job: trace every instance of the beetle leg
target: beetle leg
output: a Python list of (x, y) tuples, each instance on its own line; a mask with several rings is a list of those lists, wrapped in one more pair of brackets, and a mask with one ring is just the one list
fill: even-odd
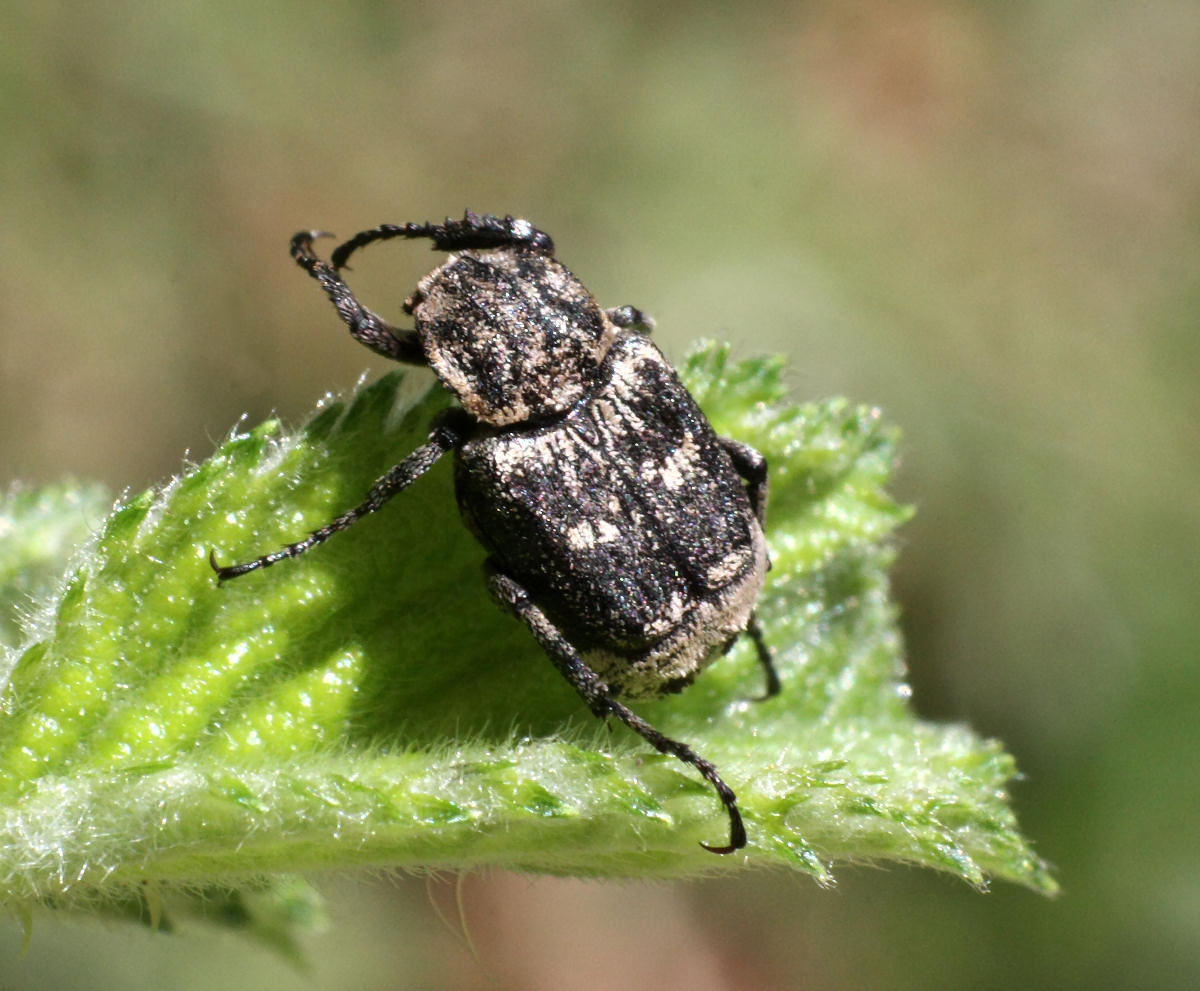
[(718, 437), (718, 440), (729, 456), (737, 473), (745, 480), (752, 507), (760, 525), (764, 527), (768, 496), (768, 476), (766, 459), (759, 451), (747, 444), (727, 437)]
[(609, 688), (585, 662), (576, 650), (533, 601), (524, 588), (506, 575), (489, 567), (488, 587), (494, 597), (523, 621), (559, 671), (572, 685), (594, 715), (602, 719), (615, 716), (657, 750), (697, 769), (716, 791), (727, 811), (730, 822), (730, 841), (726, 846), (701, 845), (712, 852), (722, 854), (731, 853), (746, 846), (747, 838), (734, 791), (721, 779), (715, 766), (698, 755), (685, 744), (668, 738), (611, 696)]
[(773, 662), (773, 653), (771, 649), (765, 642), (761, 625), (758, 620), (757, 614), (752, 612), (745, 631), (755, 645), (757, 655), (766, 679), (766, 686), (764, 694), (758, 697), (755, 701), (763, 701), (781, 693), (781, 684), (779, 676)]
[[(768, 497), (768, 482), (767, 461), (761, 453), (749, 445), (731, 438), (718, 437), (719, 442), (729, 455), (736, 471), (746, 482), (751, 505), (760, 525), (765, 525), (765, 515)], [(766, 676), (766, 687), (764, 695), (759, 697), (760, 701), (773, 697), (781, 691), (780, 679), (773, 663), (771, 650), (765, 643), (761, 626), (755, 613), (752, 613), (745, 631), (755, 645), (757, 656)]]
[(632, 329), (644, 336), (650, 336), (655, 326), (655, 321), (649, 315), (637, 308), (630, 305), (626, 305), (618, 307), (606, 309), (605, 313), (608, 318), (615, 326), (625, 329)]
[(355, 339), (377, 353), (397, 361), (409, 364), (424, 365), (428, 363), (416, 332), (394, 327), (360, 303), (334, 267), (317, 256), (312, 249), (312, 242), (316, 237), (331, 236), (319, 231), (303, 231), (295, 234), (290, 243), (290, 253), (299, 265), (318, 281)]
[(217, 563), (215, 550), (210, 551), (209, 560), (220, 582), (272, 565), (284, 559), (296, 557), (381, 508), (394, 496), (413, 483), (465, 437), (463, 426), (452, 422), (456, 418), (453, 414), (441, 418), (435, 423), (427, 443), (419, 447), (375, 482), (364, 501), (357, 507), (342, 514), (301, 540), (287, 545), (275, 551), (244, 563), (222, 566)]

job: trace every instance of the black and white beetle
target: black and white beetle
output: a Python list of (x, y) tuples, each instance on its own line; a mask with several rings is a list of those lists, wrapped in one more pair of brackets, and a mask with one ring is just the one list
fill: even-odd
[[(660, 352), (646, 337), (652, 322), (631, 305), (604, 311), (576, 278), (553, 257), (553, 240), (526, 220), (467, 214), (462, 221), (381, 226), (362, 232), (335, 249), (328, 264), (314, 254), (311, 242), (323, 232), (300, 232), (291, 241), (290, 254), (321, 286), (358, 342), (385, 356), (407, 364), (429, 365), (460, 404), (437, 417), (426, 442), (375, 482), (363, 503), (295, 543), (246, 563), (214, 567), (221, 582), (298, 555), (377, 510), (453, 450), (457, 501), (464, 521), (488, 552), (487, 583), (492, 596), (519, 617), (597, 718), (616, 717), (658, 750), (696, 768), (716, 790), (731, 819), (729, 844), (705, 848), (727, 854), (746, 846), (746, 834), (734, 793), (711, 763), (680, 742), (667, 738), (617, 699), (645, 699), (685, 688), (699, 671), (747, 631), (767, 677), (767, 697), (779, 692), (779, 681), (753, 611), (769, 563), (762, 528), (767, 498), (767, 469), (764, 457), (747, 445), (717, 435)], [(403, 309), (415, 319), (415, 330), (397, 329), (361, 305), (339, 274), (352, 252), (372, 242), (396, 238), (427, 238), (450, 258), (421, 280)]]

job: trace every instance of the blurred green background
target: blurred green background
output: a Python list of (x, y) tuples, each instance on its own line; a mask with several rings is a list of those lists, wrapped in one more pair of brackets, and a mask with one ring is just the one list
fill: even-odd
[[(438, 219), (466, 208), (527, 216), (556, 237), (560, 256), (607, 305), (632, 303), (653, 312), (670, 355), (698, 336), (733, 339), (739, 353), (787, 352), (797, 397), (839, 394), (878, 406), (906, 432), (897, 493), (920, 508), (905, 534), (897, 580), (918, 711), (1002, 737), (1027, 775), (1013, 787), (1018, 814), (1065, 887), (1054, 902), (1008, 886), (985, 895), (925, 872), (842, 867), (835, 891), (780, 873), (670, 886), (588, 884), (496, 874), (466, 879), (462, 894), (482, 969), (432, 907), (455, 913), (452, 882), (329, 880), (331, 929), (308, 941), (308, 976), (258, 948), (207, 931), (177, 937), (38, 919), (27, 956), (16, 923), (0, 929), (0, 988), (392, 987), (621, 988), (1194, 987), (1200, 978), (1200, 767), (1197, 554), (1200, 544), (1200, 9), (1193, 0), (837, 3), (331, 3), (23, 4), (1, 2), (0, 481), (48, 482), (69, 474), (136, 491), (205, 456), (241, 415), (298, 418), (321, 396), (387, 364), (349, 341), (323, 297), (286, 256), (287, 237), (304, 226), (348, 235), (382, 221)], [(358, 260), (353, 283), (376, 308), (393, 315), (432, 258), (422, 247), (382, 246)]]

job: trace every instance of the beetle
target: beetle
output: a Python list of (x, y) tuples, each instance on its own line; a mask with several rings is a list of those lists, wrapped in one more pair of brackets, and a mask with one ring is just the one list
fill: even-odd
[[(721, 855), (743, 848), (748, 840), (735, 795), (711, 762), (655, 729), (624, 703), (682, 690), (744, 632), (752, 639), (766, 678), (766, 698), (781, 686), (753, 608), (769, 565), (763, 529), (768, 491), (766, 459), (749, 445), (718, 436), (649, 335), (653, 321), (632, 305), (605, 309), (555, 257), (553, 239), (526, 220), (467, 212), (462, 220), (382, 225), (355, 235), (322, 260), (312, 248), (321, 231), (301, 231), (290, 240), (290, 255), (320, 285), (357, 341), (396, 362), (429, 366), (459, 403), (434, 419), (427, 441), (378, 479), (363, 502), (296, 542), (244, 563), (221, 566), (212, 550), (209, 560), (220, 582), (296, 557), (382, 507), (449, 453), (453, 453), (456, 497), (463, 521), (487, 551), (486, 582), (494, 599), (517, 616), (595, 716), (617, 718), (654, 748), (696, 769), (714, 788), (729, 816), (729, 843), (702, 846)], [(402, 307), (416, 327), (398, 329), (361, 304), (340, 274), (354, 250), (392, 238), (429, 239), (433, 250), (450, 253), (444, 263), (422, 278)]]

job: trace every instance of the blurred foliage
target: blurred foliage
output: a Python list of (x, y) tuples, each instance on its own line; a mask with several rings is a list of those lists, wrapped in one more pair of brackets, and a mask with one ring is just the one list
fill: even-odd
[(68, 482), (34, 490), (16, 485), (0, 498), (0, 648), (20, 643), (22, 626), (31, 620), (35, 604), (51, 594), (62, 577), (71, 552), (82, 543), (94, 527), (109, 511), (112, 501), (99, 485)]
[[(1200, 541), (1200, 455), (1197, 451), (1200, 275), (1200, 15), (1193, 0), (741, 3), (316, 4), (77, 5), (6, 5), (0, 42), (1, 198), (0, 480), (54, 481), (65, 473), (135, 490), (175, 472), (186, 449), (204, 456), (239, 414), (298, 416), (323, 389), (347, 387), (374, 359), (329, 328), (325, 302), (285, 256), (286, 238), (299, 227), (356, 228), (475, 209), (526, 214), (556, 237), (562, 257), (609, 306), (630, 301), (654, 313), (668, 351), (699, 335), (730, 337), (739, 353), (787, 351), (798, 396), (840, 395), (882, 406), (907, 437), (899, 495), (919, 508), (900, 557), (899, 591), (918, 709), (1004, 737), (1029, 777), (1015, 792), (1025, 827), (1057, 867), (1067, 895), (1052, 903), (1004, 890), (984, 898), (909, 875), (845, 877), (835, 897), (776, 881), (695, 886), (678, 956), (693, 987), (718, 987), (731, 972), (779, 986), (1185, 986), (1200, 969), (1200, 852), (1186, 828), (1199, 799), (1196, 557)], [(476, 936), (512, 986), (527, 986), (556, 959), (504, 943), (506, 912), (557, 890), (496, 880), (470, 888), (487, 929)], [(354, 926), (342, 926), (337, 945), (360, 968), (427, 982), (430, 953), (354, 915), (376, 944), (351, 949)], [(428, 258), (380, 247), (355, 266), (365, 299), (394, 314)], [(34, 945), (22, 971), (31, 986), (70, 985), (66, 933)], [(559, 912), (611, 944), (626, 916)], [(627, 959), (663, 961), (661, 950), (628, 937)], [(440, 974), (457, 944), (431, 937)], [(608, 902), (570, 888), (579, 913)], [(382, 910), (374, 896), (353, 895), (343, 907)], [(418, 891), (412, 926), (430, 914)]]

